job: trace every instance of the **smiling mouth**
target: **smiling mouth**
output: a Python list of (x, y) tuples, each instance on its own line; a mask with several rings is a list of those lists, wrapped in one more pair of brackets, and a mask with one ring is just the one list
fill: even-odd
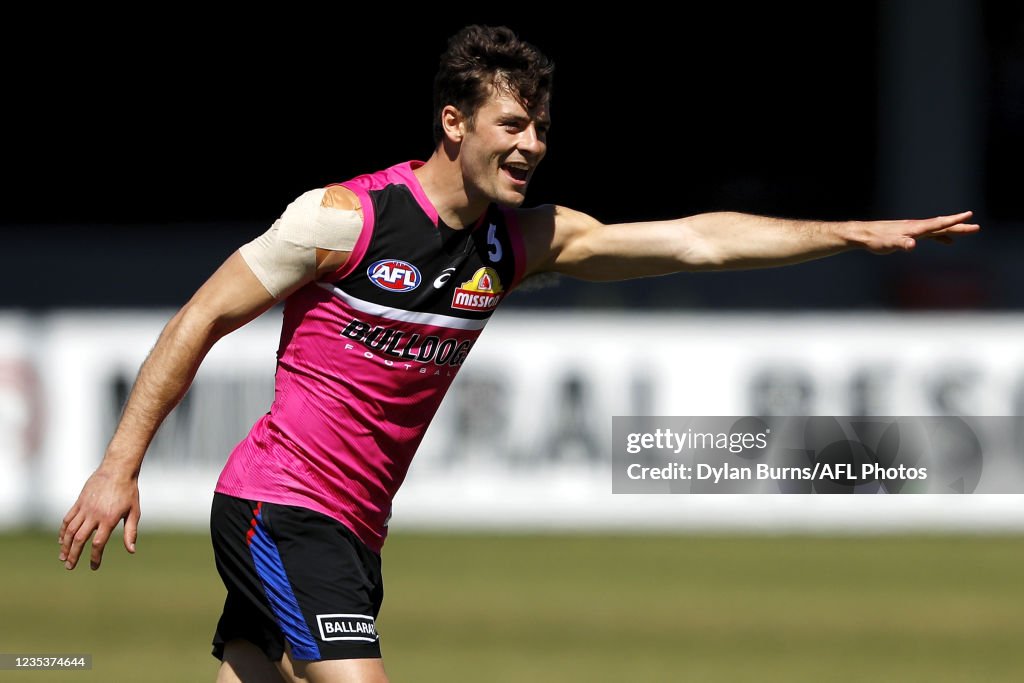
[(515, 180), (519, 182), (526, 182), (529, 175), (529, 170), (525, 168), (508, 165), (503, 165), (502, 168)]

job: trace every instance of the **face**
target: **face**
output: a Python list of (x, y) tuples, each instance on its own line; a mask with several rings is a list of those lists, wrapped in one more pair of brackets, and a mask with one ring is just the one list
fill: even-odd
[(527, 187), (535, 169), (546, 153), (546, 140), (550, 121), (547, 97), (527, 109), (512, 96), (492, 88), (491, 96), (477, 111), (472, 124), (464, 120), (460, 124), (462, 136), (459, 158), (467, 191), (480, 195), (503, 206), (514, 207), (521, 205), (525, 199)]

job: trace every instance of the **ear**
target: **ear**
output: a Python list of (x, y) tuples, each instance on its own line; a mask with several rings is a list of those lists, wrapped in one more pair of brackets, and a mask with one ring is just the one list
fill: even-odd
[(445, 137), (452, 142), (457, 143), (461, 143), (466, 131), (466, 122), (464, 117), (457, 107), (453, 105), (446, 105), (441, 112), (441, 122)]

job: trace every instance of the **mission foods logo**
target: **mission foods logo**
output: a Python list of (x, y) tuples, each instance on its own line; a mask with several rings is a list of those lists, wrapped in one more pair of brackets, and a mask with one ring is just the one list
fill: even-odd
[(477, 270), (471, 280), (462, 283), (460, 287), (455, 290), (452, 303), (452, 308), (471, 311), (488, 311), (494, 309), (500, 301), (503, 290), (498, 274), (493, 268), (485, 267)]
[(375, 642), (378, 638), (373, 617), (367, 615), (351, 614), (325, 614), (316, 616), (322, 641), (360, 641)]
[(419, 270), (411, 264), (405, 261), (384, 259), (373, 263), (367, 270), (367, 277), (377, 286), (390, 292), (406, 292), (416, 289), (422, 280)]

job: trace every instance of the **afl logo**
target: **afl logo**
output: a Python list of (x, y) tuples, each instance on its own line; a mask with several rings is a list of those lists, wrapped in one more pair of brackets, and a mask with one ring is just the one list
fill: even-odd
[(422, 280), (419, 270), (410, 263), (404, 261), (387, 259), (375, 262), (367, 270), (367, 277), (377, 286), (390, 292), (406, 292), (416, 289)]

